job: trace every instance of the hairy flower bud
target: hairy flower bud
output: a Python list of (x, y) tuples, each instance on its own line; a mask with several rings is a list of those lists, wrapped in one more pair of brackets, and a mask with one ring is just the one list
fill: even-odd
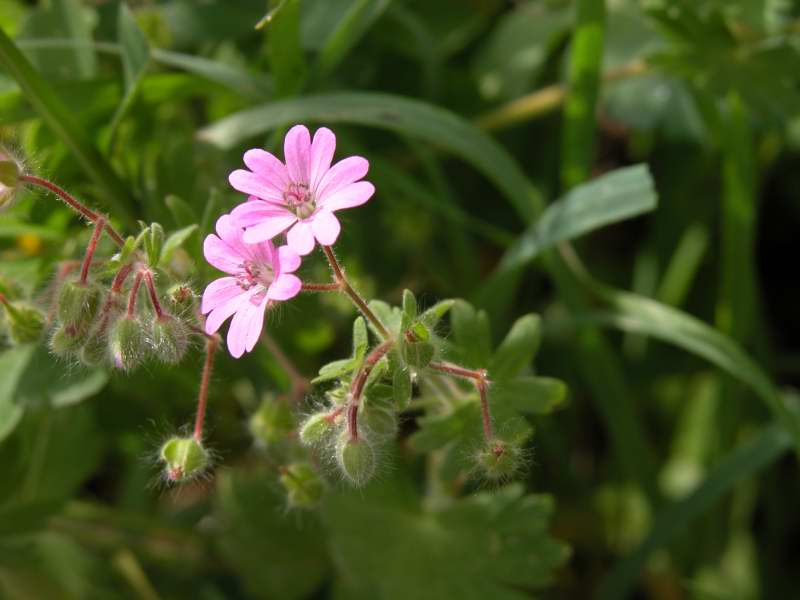
[(153, 352), (158, 359), (168, 364), (176, 364), (181, 361), (185, 354), (188, 346), (189, 334), (187, 327), (182, 321), (172, 316), (164, 314), (154, 320), (152, 325), (151, 338)]
[(335, 430), (335, 423), (328, 412), (319, 412), (312, 415), (305, 420), (300, 429), (299, 435), (301, 443), (308, 446), (314, 446), (324, 443), (329, 435)]
[(298, 462), (290, 465), (282, 470), (280, 481), (287, 493), (287, 499), (290, 506), (298, 508), (311, 508), (319, 502), (324, 492), (324, 485), (320, 476), (308, 463)]
[(19, 178), (21, 170), (16, 160), (14, 160), (0, 148), (0, 210), (10, 207), (15, 199), (19, 188)]
[(165, 477), (172, 482), (185, 482), (200, 474), (207, 469), (210, 463), (210, 458), (208, 452), (198, 440), (193, 437), (180, 437), (174, 436), (162, 445), (160, 452), (160, 458), (165, 465)]
[(108, 336), (108, 346), (111, 358), (115, 367), (127, 371), (138, 367), (144, 358), (147, 350), (147, 340), (144, 325), (136, 318), (125, 316), (111, 326)]
[(77, 281), (68, 281), (63, 284), (59, 293), (57, 305), (57, 313), (60, 321), (65, 324), (73, 325), (78, 332), (86, 332), (93, 324), (99, 304), (101, 294), (99, 288), (92, 284), (83, 283)]
[(337, 462), (342, 472), (349, 481), (359, 487), (367, 483), (375, 473), (377, 460), (374, 449), (364, 438), (351, 439), (349, 432), (344, 432), (340, 438), (336, 451)]
[(166, 296), (173, 314), (188, 315), (196, 313), (197, 309), (197, 300), (196, 295), (192, 287), (185, 283), (179, 283), (171, 286), (166, 292)]
[(53, 353), (59, 356), (77, 352), (85, 342), (85, 332), (78, 331), (74, 324), (62, 324), (55, 329), (50, 339), (50, 348)]
[(509, 479), (522, 467), (523, 455), (522, 448), (517, 444), (496, 439), (487, 442), (477, 455), (477, 465), (485, 477), (491, 480), (498, 481)]
[(262, 401), (257, 411), (251, 416), (248, 424), (251, 434), (257, 442), (266, 446), (284, 441), (294, 428), (295, 424), (294, 416), (287, 402), (267, 395)]
[(40, 337), (44, 328), (45, 318), (41, 311), (29, 305), (19, 302), (5, 302), (5, 319), (6, 327), (10, 338), (14, 343), (21, 344), (36, 342)]

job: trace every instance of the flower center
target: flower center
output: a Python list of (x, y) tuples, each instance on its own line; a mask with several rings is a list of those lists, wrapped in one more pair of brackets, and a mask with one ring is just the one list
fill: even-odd
[(236, 276), (237, 282), (241, 289), (246, 291), (257, 285), (260, 285), (267, 289), (274, 279), (274, 269), (269, 265), (248, 260), (243, 262), (240, 266), (241, 271)]
[(288, 206), (296, 215), (300, 219), (305, 219), (312, 215), (316, 207), (314, 199), (308, 188), (308, 184), (300, 183), (291, 182), (283, 195), (285, 201)]

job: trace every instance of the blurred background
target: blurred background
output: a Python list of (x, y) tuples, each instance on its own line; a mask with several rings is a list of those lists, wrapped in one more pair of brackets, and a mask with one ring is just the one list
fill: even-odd
[[(279, 148), (287, 125), (331, 126), (337, 134), (337, 156), (368, 156), (377, 195), (362, 209), (344, 212), (338, 252), (364, 295), (397, 303), (407, 287), (427, 306), (445, 297), (464, 297), (487, 311), (496, 343), (523, 313), (541, 313), (545, 332), (535, 371), (566, 381), (569, 400), (554, 414), (537, 419), (524, 489), (553, 497), (551, 536), (571, 546), (571, 556), (540, 585), (462, 586), (456, 581), (473, 567), (451, 563), (446, 554), (397, 588), (351, 591), (361, 575), (347, 536), (360, 539), (355, 557), (376, 556), (363, 568), (402, 572), (415, 544), (362, 531), (359, 493), (340, 500), (341, 520), (287, 511), (269, 457), (254, 451), (246, 420), (263, 394), (286, 392), (290, 379), (265, 346), (238, 362), (221, 353), (212, 385), (208, 435), (219, 465), (207, 480), (174, 489), (161, 486), (155, 459), (160, 442), (193, 418), (202, 353), (197, 348), (178, 369), (150, 365), (131, 376), (83, 370), (51, 358), (43, 347), (22, 367), (0, 353), (0, 594), (12, 598), (429, 598), (425, 579), (447, 575), (438, 598), (564, 598), (741, 599), (798, 597), (800, 486), (791, 436), (800, 405), (792, 389), (800, 378), (800, 290), (793, 275), (800, 221), (800, 3), (788, 0), (168, 0), (158, 1), (2, 0), (0, 28), (38, 71), (39, 79), (18, 68), (10, 42), (0, 44), (0, 137), (29, 167), (110, 214), (123, 230), (134, 233), (137, 218), (175, 228), (199, 222), (176, 267), (201, 290), (214, 274), (200, 259), (200, 245), (218, 215), (242, 200), (226, 183), (246, 147)], [(589, 179), (637, 163), (648, 164), (659, 200), (656, 210), (595, 231), (573, 242), (593, 282), (582, 280), (560, 254), (545, 253), (498, 275), (499, 262), (547, 206)], [(26, 190), (16, 206), (0, 215), (0, 291), (35, 298), (46, 286), (58, 261), (80, 255), (89, 232), (64, 206)], [(311, 377), (323, 363), (349, 354), (353, 309), (339, 297), (299, 297), (270, 318), (267, 328), (304, 375)], [(399, 439), (398, 471), (422, 469), (403, 447), (415, 425), (410, 418)], [(318, 257), (303, 264), (304, 279), (326, 281), (328, 267)]]

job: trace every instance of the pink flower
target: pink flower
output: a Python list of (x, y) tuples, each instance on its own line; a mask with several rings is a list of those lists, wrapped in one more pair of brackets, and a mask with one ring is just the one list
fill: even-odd
[(292, 273), (299, 267), (301, 260), (297, 253), (286, 246), (277, 248), (269, 241), (251, 245), (243, 242), (243, 231), (228, 214), (218, 218), (216, 225), (217, 235), (211, 234), (206, 237), (204, 244), (204, 254), (207, 262), (231, 276), (216, 279), (207, 286), (202, 297), (201, 312), (208, 315), (205, 326), (206, 333), (213, 334), (218, 330), (224, 321), (233, 315), (227, 335), (227, 346), (232, 356), (238, 358), (253, 349), (262, 331), (265, 310), (270, 302), (287, 300), (298, 294), (301, 288), (301, 281)]
[(322, 245), (329, 246), (335, 242), (340, 232), (340, 223), (334, 215), (335, 211), (362, 205), (374, 194), (374, 186), (366, 181), (360, 181), (368, 171), (368, 160), (358, 156), (348, 157), (331, 166), (335, 148), (335, 135), (327, 128), (317, 129), (312, 142), (308, 129), (302, 125), (296, 125), (287, 133), (284, 144), (285, 165), (272, 154), (260, 149), (250, 149), (244, 155), (244, 161), (249, 170), (236, 170), (230, 174), (229, 181), (233, 188), (250, 195), (249, 200), (235, 208), (231, 214), (245, 230), (243, 239), (247, 243), (257, 243), (269, 240), (287, 230), (287, 245), (301, 255), (307, 255), (314, 249), (315, 239)]

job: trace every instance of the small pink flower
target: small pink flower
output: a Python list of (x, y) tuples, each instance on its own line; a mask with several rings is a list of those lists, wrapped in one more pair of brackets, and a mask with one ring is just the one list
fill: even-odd
[(298, 294), (301, 288), (301, 281), (292, 273), (299, 267), (301, 260), (297, 253), (286, 246), (276, 248), (269, 240), (256, 244), (245, 244), (242, 239), (243, 230), (234, 221), (230, 215), (223, 215), (217, 220), (216, 227), (217, 235), (211, 234), (206, 237), (204, 244), (204, 254), (207, 262), (232, 276), (216, 279), (207, 286), (202, 297), (201, 312), (208, 315), (205, 326), (206, 333), (213, 334), (218, 330), (224, 321), (233, 315), (227, 335), (227, 345), (232, 357), (239, 358), (245, 352), (251, 351), (259, 338), (263, 325), (265, 311), (269, 302), (287, 300)]
[(250, 195), (249, 201), (237, 206), (231, 214), (245, 230), (243, 239), (247, 243), (257, 243), (269, 240), (287, 230), (287, 245), (301, 255), (307, 255), (314, 249), (315, 239), (322, 245), (329, 246), (335, 242), (340, 232), (340, 223), (334, 215), (334, 211), (363, 205), (376, 191), (371, 183), (361, 180), (368, 171), (368, 160), (358, 156), (348, 157), (331, 166), (335, 148), (335, 135), (327, 128), (317, 129), (312, 142), (308, 128), (297, 124), (287, 133), (284, 144), (285, 165), (272, 154), (260, 149), (250, 149), (244, 155), (244, 161), (249, 170), (236, 170), (230, 174), (229, 181), (233, 188)]

